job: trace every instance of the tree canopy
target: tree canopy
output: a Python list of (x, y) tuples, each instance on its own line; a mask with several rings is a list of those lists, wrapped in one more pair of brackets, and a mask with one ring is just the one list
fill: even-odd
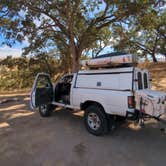
[(166, 10), (161, 8), (157, 6), (151, 6), (143, 15), (130, 18), (126, 23), (122, 24), (118, 24), (114, 26), (114, 32), (115, 38), (119, 37), (118, 41), (117, 42), (114, 46), (117, 50), (125, 50), (128, 52), (136, 53), (142, 56), (152, 55), (151, 56), (154, 62), (157, 62), (156, 55), (157, 54), (161, 54), (165, 56), (166, 58), (166, 44), (165, 46), (166, 40), (165, 30), (166, 28)]
[(143, 16), (146, 15), (148, 10), (159, 2), (155, 0), (150, 1), (146, 0), (132, 1), (125, 1), (125, 2), (117, 0), (110, 1), (110, 0), (63, 0), (18, 0), (14, 1), (10, 0), (2, 0), (0, 7), (1, 11), (0, 18), (0, 31), (5, 35), (7, 40), (5, 42), (10, 46), (16, 39), (20, 42), (26, 38), (30, 44), (24, 49), (24, 54), (41, 55), (45, 55), (51, 52), (55, 52), (54, 57), (58, 55), (67, 68), (72, 69), (73, 73), (79, 69), (79, 61), (83, 52), (88, 49), (94, 48), (95, 43), (99, 45), (101, 40), (105, 39), (104, 35), (109, 33), (105, 31), (108, 27), (112, 32), (112, 28), (115, 26), (124, 24), (124, 22), (129, 21), (131, 25), (135, 19), (133, 18), (140, 18), (139, 22)]

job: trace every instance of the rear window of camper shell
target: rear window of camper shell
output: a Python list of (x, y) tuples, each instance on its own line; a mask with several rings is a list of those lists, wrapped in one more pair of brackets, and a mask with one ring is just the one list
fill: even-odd
[(143, 89), (142, 80), (142, 76), (141, 72), (139, 72), (137, 73), (138, 83), (138, 87), (139, 91), (141, 89)]
[(147, 73), (144, 73), (143, 78), (144, 76), (144, 89), (147, 89), (148, 87), (148, 78)]

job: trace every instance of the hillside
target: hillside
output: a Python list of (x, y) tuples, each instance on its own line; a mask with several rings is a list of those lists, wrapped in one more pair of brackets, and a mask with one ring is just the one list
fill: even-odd
[[(36, 66), (35, 64), (33, 67), (29, 68), (24, 64), (24, 66), (20, 66), (22, 67), (18, 70), (18, 67), (12, 67), (9, 71), (9, 68), (0, 65), (0, 92), (5, 91), (13, 91), (14, 88), (16, 91), (21, 90), (27, 89), (31, 88), (33, 82), (36, 74), (39, 72), (44, 72), (48, 73), (47, 69), (43, 68), (46, 66), (40, 65)], [(157, 90), (165, 91), (166, 93), (166, 62), (158, 63), (144, 63), (137, 65), (140, 67), (149, 69), (152, 80), (152, 89)], [(51, 70), (55, 72), (52, 74), (56, 79), (58, 74), (55, 74), (60, 72), (55, 68), (52, 68), (53, 69)], [(57, 66), (54, 64), (50, 65), (53, 66)], [(25, 69), (24, 67), (25, 65)]]
[(165, 91), (166, 93), (166, 62), (161, 62), (163, 63), (159, 62), (161, 63), (153, 63), (141, 64), (140, 67), (147, 68), (149, 69), (152, 80), (152, 89), (157, 90)]

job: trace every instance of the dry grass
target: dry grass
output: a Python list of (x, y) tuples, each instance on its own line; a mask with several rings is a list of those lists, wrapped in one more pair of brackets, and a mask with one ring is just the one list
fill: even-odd
[(157, 63), (144, 63), (139, 65), (139, 67), (143, 68), (147, 68), (150, 72), (150, 73), (152, 80), (152, 89), (156, 90), (165, 91), (166, 91), (166, 62), (161, 62)]
[[(152, 63), (144, 62), (146, 63), (139, 64), (139, 66), (137, 67), (143, 68), (147, 68), (150, 72), (150, 73), (152, 80), (152, 89), (156, 90), (165, 91), (166, 93), (166, 62)], [(0, 94), (1, 96), (15, 93), (19, 93), (20, 95), (20, 93), (24, 94), (29, 92), (32, 90), (29, 88), (24, 89), (26, 88), (22, 89), (15, 89), (8, 91), (0, 91)], [(55, 75), (53, 79), (54, 83), (55, 82), (64, 74), (62, 73), (60, 73), (56, 75)]]

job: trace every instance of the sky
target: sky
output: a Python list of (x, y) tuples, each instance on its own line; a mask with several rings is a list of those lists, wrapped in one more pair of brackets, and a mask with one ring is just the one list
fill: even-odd
[(15, 56), (13, 57), (21, 56), (22, 50), (21, 45), (18, 47), (11, 47), (4, 45), (6, 46), (1, 46), (0, 49), (0, 58), (3, 58), (10, 55)]
[(0, 59), (3, 58), (4, 58), (8, 56), (18, 57), (22, 55), (23, 50), (22, 49), (27, 46), (28, 46), (29, 42), (28, 44), (28, 40), (26, 37), (25, 40), (21, 43), (17, 41), (16, 40), (15, 44), (12, 44), (12, 47), (10, 47), (4, 44), (2, 46), (2, 44), (5, 40), (4, 36), (2, 35), (4, 34), (0, 34)]
[[(26, 39), (24, 42), (20, 43), (16, 42), (13, 46), (12, 44), (12, 47), (10, 47), (6, 45), (0, 45), (0, 59), (10, 55), (11, 56), (16, 57), (21, 56), (22, 52), (22, 48), (23, 48), (28, 45), (28, 43)], [(0, 42), (1, 44), (4, 40), (4, 38), (1, 34), (0, 36)]]

